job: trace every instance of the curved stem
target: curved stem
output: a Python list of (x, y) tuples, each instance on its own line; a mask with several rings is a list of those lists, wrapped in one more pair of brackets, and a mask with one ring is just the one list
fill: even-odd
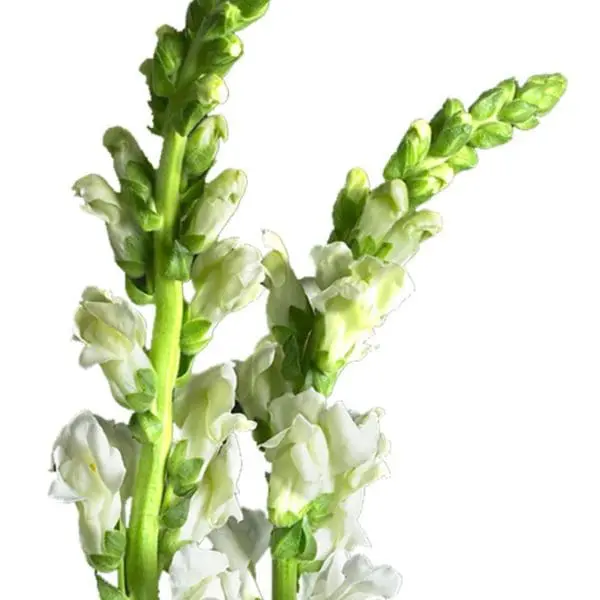
[(273, 600), (296, 600), (298, 583), (298, 562), (294, 559), (287, 559), (283, 560), (273, 560), (272, 590), (272, 596)]
[(160, 438), (153, 444), (145, 444), (142, 448), (136, 478), (128, 540), (127, 565), (127, 579), (132, 600), (157, 600), (160, 569), (158, 563), (158, 547), (160, 510), (164, 488), (164, 474), (172, 436), (172, 396), (177, 376), (180, 352), (180, 340), (183, 312), (183, 299), (182, 282), (165, 278), (164, 273), (173, 244), (179, 217), (179, 192), (186, 139), (173, 131), (166, 134), (157, 178), (156, 193), (157, 207), (163, 217), (163, 227), (155, 233), (155, 250), (154, 263), (156, 312), (150, 356), (156, 373), (157, 389), (154, 412), (160, 418), (163, 427)]

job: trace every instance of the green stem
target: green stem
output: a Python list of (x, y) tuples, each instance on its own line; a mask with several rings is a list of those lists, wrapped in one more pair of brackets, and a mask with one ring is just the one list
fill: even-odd
[(287, 559), (283, 560), (273, 560), (272, 595), (273, 600), (296, 600), (298, 583), (298, 565), (296, 559)]
[(176, 233), (179, 217), (179, 190), (186, 139), (174, 132), (168, 132), (165, 137), (161, 161), (157, 175), (156, 192), (157, 207), (163, 217), (163, 228), (155, 233), (155, 297), (156, 311), (150, 356), (156, 373), (158, 389), (153, 412), (160, 418), (163, 427), (160, 438), (153, 444), (146, 444), (142, 447), (136, 479), (128, 541), (127, 564), (127, 578), (132, 600), (158, 600), (159, 570), (158, 559), (159, 517), (164, 488), (164, 474), (172, 436), (172, 395), (177, 376), (180, 352), (180, 339), (183, 311), (183, 299), (182, 282), (165, 278), (164, 273)]

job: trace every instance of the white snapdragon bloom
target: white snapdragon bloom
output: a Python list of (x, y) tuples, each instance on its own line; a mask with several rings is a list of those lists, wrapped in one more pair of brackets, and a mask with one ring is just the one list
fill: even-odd
[(221, 173), (217, 178), (206, 184), (202, 195), (191, 208), (183, 224), (183, 230), (182, 241), (187, 248), (195, 254), (199, 253), (209, 248), (217, 239), (219, 235), (236, 210), (247, 188), (247, 178), (243, 171), (228, 169)]
[(367, 198), (355, 231), (356, 238), (360, 248), (366, 249), (371, 253), (375, 253), (393, 224), (404, 216), (409, 211), (409, 194), (405, 183), (400, 178), (386, 182), (371, 192)]
[(187, 544), (175, 553), (169, 572), (172, 591), (172, 600), (255, 600), (257, 597), (244, 588), (239, 571), (230, 570), (227, 557), (222, 553), (201, 548), (196, 544)]
[(256, 425), (242, 414), (231, 412), (235, 404), (236, 374), (232, 364), (228, 363), (214, 367), (200, 374), (192, 376), (183, 388), (176, 390), (173, 407), (174, 421), (178, 428), (176, 434), (179, 438), (187, 440), (187, 458), (201, 458), (204, 462), (204, 470), (223, 443), (232, 433), (250, 431), (254, 429)]
[(302, 285), (296, 276), (290, 264), (288, 255), (281, 239), (273, 232), (265, 231), (263, 235), (263, 243), (272, 250), (264, 258), (263, 262), (267, 276), (265, 283), (269, 290), (269, 294), (267, 302), (267, 319), (270, 327), (290, 327), (290, 308), (305, 312), (310, 312), (310, 305)]
[[(347, 362), (361, 358), (367, 350), (367, 342), (375, 327), (380, 326), (389, 312), (398, 307), (411, 290), (407, 282), (408, 278), (402, 266), (385, 262), (372, 256), (366, 256), (354, 262), (344, 271), (345, 260), (349, 251), (344, 251), (338, 243), (334, 249), (318, 249), (315, 255), (318, 259), (322, 257), (326, 264), (317, 263), (317, 273), (324, 284), (331, 283), (311, 299), (319, 315), (319, 332), (316, 353), (316, 364), (324, 373), (335, 373)], [(334, 268), (333, 264), (342, 266), (341, 277), (330, 282), (334, 276)], [(338, 254), (334, 264), (332, 254)]]
[(272, 400), (291, 390), (291, 385), (282, 375), (282, 369), (283, 353), (280, 345), (274, 342), (271, 337), (265, 337), (256, 347), (254, 353), (245, 360), (237, 363), (236, 368), (238, 379), (237, 398), (245, 413), (248, 417), (268, 423), (269, 419), (268, 407)]
[(148, 237), (143, 231), (128, 208), (124, 204), (119, 196), (101, 176), (92, 174), (79, 179), (74, 185), (75, 194), (84, 200), (84, 210), (98, 217), (105, 222), (110, 243), (117, 263), (127, 275), (135, 279), (144, 276), (149, 250)]
[(111, 420), (106, 420), (98, 416), (95, 417), (104, 431), (111, 446), (117, 448), (121, 454), (126, 471), (125, 478), (121, 487), (121, 497), (124, 502), (133, 496), (133, 492), (140, 450), (140, 443), (134, 439), (130, 429), (125, 423), (117, 423)]
[(237, 497), (237, 484), (242, 468), (240, 451), (235, 435), (231, 435), (208, 465), (191, 500), (187, 521), (181, 529), (181, 539), (201, 542), (213, 530), (223, 527), (231, 516), (238, 520), (242, 518), (242, 514)]
[(396, 223), (389, 232), (384, 241), (390, 247), (385, 256), (385, 260), (399, 264), (404, 264), (409, 261), (418, 250), (422, 242), (439, 233), (442, 229), (442, 218), (438, 213), (428, 210), (423, 210), (409, 215)]
[(217, 242), (207, 250), (197, 256), (193, 264), (191, 275), (196, 292), (190, 304), (190, 319), (203, 319), (215, 327), (227, 314), (241, 309), (256, 299), (262, 290), (262, 283), (265, 276), (260, 253), (256, 248), (242, 243), (236, 237)]
[[(108, 381), (114, 398), (122, 405), (128, 408), (136, 408), (131, 406), (132, 398), (143, 396), (153, 388), (154, 372), (149, 358), (144, 349), (146, 338), (146, 328), (144, 318), (124, 299), (110, 296), (107, 292), (92, 287), (85, 290), (75, 316), (76, 338), (85, 344), (80, 356), (80, 364), (86, 368), (99, 363)], [(149, 401), (153, 400), (150, 394)]]
[(362, 510), (365, 489), (363, 488), (336, 505), (334, 512), (326, 521), (321, 524), (314, 534), (317, 544), (317, 559), (324, 560), (330, 556), (334, 550), (352, 550), (360, 546), (364, 547), (370, 545), (368, 538), (358, 519)]
[(395, 570), (388, 566), (374, 566), (364, 555), (356, 555), (348, 559), (345, 552), (336, 552), (325, 563), (320, 572), (314, 574), (310, 573), (301, 576), (300, 583), (299, 600), (386, 600), (396, 596), (402, 583), (402, 578)]
[(339, 503), (372, 482), (388, 474), (384, 459), (389, 452), (389, 446), (379, 427), (381, 412), (376, 410), (363, 415), (352, 415), (340, 403), (327, 408), (325, 398), (311, 389), (298, 395), (287, 394), (273, 401), (270, 406), (272, 427), (280, 432), (263, 444), (266, 458), (273, 464), (269, 484), (269, 504), (270, 517), (275, 526), (284, 527), (292, 525), (309, 509), (311, 502), (325, 494), (333, 494)]
[(120, 492), (126, 473), (123, 459), (120, 450), (111, 444), (103, 428), (94, 415), (89, 412), (83, 412), (67, 425), (60, 433), (54, 445), (52, 457), (56, 479), (51, 485), (49, 493), (51, 497), (69, 503), (75, 503), (79, 512), (79, 524), (81, 545), (87, 554), (102, 554), (105, 533), (115, 528), (121, 515), (121, 501)]

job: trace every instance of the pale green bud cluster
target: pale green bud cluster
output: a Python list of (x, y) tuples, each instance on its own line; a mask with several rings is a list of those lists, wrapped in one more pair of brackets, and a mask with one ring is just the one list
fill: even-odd
[(122, 298), (113, 298), (107, 293), (96, 288), (89, 288), (84, 291), (80, 305), (75, 315), (76, 337), (85, 344), (80, 357), (80, 364), (85, 367), (100, 365), (108, 381), (113, 396), (118, 403), (125, 407), (137, 412), (147, 411), (152, 405), (155, 393), (155, 376), (153, 368), (144, 348), (146, 339), (146, 327), (143, 317)]
[(401, 263), (409, 259), (418, 249), (420, 243), (441, 230), (441, 217), (428, 211), (413, 218), (419, 206), (446, 188), (459, 172), (473, 168), (478, 162), (477, 150), (496, 147), (511, 140), (515, 129), (527, 130), (537, 126), (540, 118), (554, 107), (566, 90), (566, 80), (561, 74), (532, 76), (520, 87), (514, 79), (504, 81), (482, 94), (468, 110), (459, 99), (448, 99), (430, 122), (421, 119), (412, 123), (384, 170), (385, 184), (371, 191), (367, 176), (359, 169), (353, 169), (335, 204), (333, 213), (334, 229), (330, 241), (344, 241), (351, 247), (356, 257), (370, 255)]

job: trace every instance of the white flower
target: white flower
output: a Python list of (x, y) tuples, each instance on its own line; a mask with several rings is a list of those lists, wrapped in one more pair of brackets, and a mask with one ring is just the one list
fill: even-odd
[(181, 531), (181, 539), (200, 542), (213, 530), (223, 527), (229, 518), (233, 517), (238, 520), (242, 518), (242, 514), (237, 497), (237, 484), (241, 471), (242, 464), (239, 447), (235, 436), (231, 435), (208, 465), (194, 495), (191, 500), (190, 508), (187, 520)]
[(85, 344), (80, 356), (80, 364), (86, 368), (98, 364), (102, 367), (115, 399), (125, 407), (130, 408), (130, 396), (142, 394), (150, 390), (141, 388), (140, 375), (152, 388), (154, 372), (149, 358), (144, 350), (146, 338), (146, 327), (143, 317), (125, 299), (114, 297), (101, 289), (90, 287), (83, 292), (81, 303), (75, 315), (76, 338)]
[(389, 249), (385, 256), (385, 260), (399, 264), (406, 264), (418, 250), (422, 242), (439, 233), (442, 229), (442, 219), (439, 214), (429, 210), (423, 210), (407, 216), (396, 223), (385, 238), (385, 243), (389, 245)]
[(260, 254), (256, 248), (242, 243), (236, 238), (231, 238), (216, 243), (207, 250), (196, 257), (192, 269), (192, 278), (196, 292), (190, 304), (190, 319), (204, 319), (215, 327), (227, 314), (241, 309), (257, 298), (262, 289), (261, 285), (265, 277)]
[(361, 555), (356, 555), (347, 560), (346, 552), (336, 552), (325, 563), (319, 573), (301, 575), (300, 582), (299, 600), (386, 600), (396, 596), (402, 583), (402, 578), (395, 570), (388, 566), (382, 566), (374, 567), (366, 557)]
[(317, 544), (317, 559), (323, 560), (330, 556), (335, 549), (344, 550), (352, 550), (359, 546), (370, 546), (369, 541), (365, 532), (359, 523), (358, 519), (362, 510), (365, 489), (363, 488), (336, 505), (334, 512), (314, 533)]
[(280, 345), (274, 342), (270, 337), (265, 337), (256, 347), (254, 353), (244, 361), (237, 364), (236, 369), (238, 379), (237, 398), (246, 415), (253, 419), (258, 419), (265, 423), (269, 420), (268, 406), (273, 399), (291, 390), (291, 385), (281, 374), (283, 355)]
[(267, 302), (267, 315), (269, 327), (290, 327), (290, 311), (291, 307), (303, 312), (310, 312), (310, 305), (302, 285), (290, 265), (288, 255), (281, 239), (274, 232), (267, 231), (263, 232), (263, 243), (272, 250), (264, 258), (263, 262), (267, 275), (266, 285), (270, 291)]
[(202, 548), (197, 544), (186, 544), (175, 554), (169, 570), (172, 590), (172, 600), (253, 600), (258, 597), (245, 590), (239, 571), (230, 571), (227, 557), (219, 552)]
[(123, 423), (117, 423), (111, 420), (106, 420), (98, 416), (95, 417), (104, 431), (111, 446), (117, 448), (121, 454), (126, 471), (125, 478), (121, 488), (121, 496), (124, 501), (133, 496), (133, 492), (140, 449), (140, 444), (134, 439), (130, 428)]
[[(234, 213), (247, 188), (247, 178), (243, 171), (228, 169), (221, 173), (217, 178), (206, 184), (202, 196), (195, 202), (184, 221), (182, 241), (192, 252), (196, 254), (209, 248), (217, 239), (223, 229)], [(219, 135), (223, 135), (220, 130)]]
[(409, 209), (409, 197), (406, 185), (401, 179), (386, 182), (371, 192), (367, 198), (360, 218), (356, 227), (355, 233), (360, 249), (371, 254), (375, 254), (393, 224), (405, 215)]
[(92, 174), (79, 179), (74, 185), (74, 192), (85, 201), (84, 210), (98, 217), (105, 222), (110, 243), (114, 253), (117, 264), (133, 279), (142, 277), (145, 273), (149, 249), (148, 238), (144, 233), (131, 212), (123, 203), (117, 194), (101, 176)]
[(231, 568), (240, 571), (244, 571), (254, 567), (269, 547), (272, 526), (263, 511), (257, 510), (242, 509), (243, 519), (238, 521), (231, 517), (222, 528), (214, 530), (209, 536), (214, 548), (228, 557)]
[[(313, 305), (319, 313), (319, 333), (316, 352), (316, 364), (324, 373), (336, 373), (345, 363), (362, 357), (366, 350), (366, 344), (375, 327), (380, 326), (387, 314), (398, 306), (408, 294), (410, 288), (406, 283), (407, 277), (403, 268), (399, 265), (386, 263), (374, 257), (366, 256), (351, 264), (348, 274), (337, 279), (312, 299)], [(321, 272), (324, 283), (328, 283), (332, 277), (328, 274), (333, 270), (328, 266), (317, 265), (317, 273)], [(316, 256), (320, 257), (328, 257), (328, 252), (322, 249)]]
[(69, 503), (76, 503), (79, 513), (79, 523), (81, 544), (86, 554), (101, 554), (103, 550), (104, 538), (105, 533), (115, 528), (120, 517), (121, 509), (121, 501), (120, 492), (126, 473), (122, 456), (119, 450), (111, 444), (103, 428), (94, 415), (89, 412), (82, 412), (62, 430), (54, 445), (53, 452), (53, 468), (56, 473), (56, 479), (52, 484), (49, 493), (51, 497)]
[(277, 526), (286, 527), (296, 522), (310, 507), (310, 503), (323, 494), (334, 494), (337, 501), (342, 501), (372, 482), (386, 475), (388, 471), (383, 459), (389, 452), (388, 443), (380, 431), (379, 422), (382, 411), (375, 410), (363, 415), (351, 415), (340, 403), (327, 408), (325, 398), (311, 389), (297, 395), (287, 394), (273, 401), (270, 406), (271, 422), (275, 431), (280, 432), (263, 444), (266, 458), (273, 464), (269, 484), (269, 508), (271, 521)]
[(317, 246), (312, 250), (311, 255), (316, 266), (316, 282), (320, 290), (326, 289), (339, 279), (351, 275), (351, 267), (354, 262), (354, 258), (351, 250), (345, 242), (335, 242), (324, 246)]
[(232, 364), (228, 363), (214, 367), (200, 374), (192, 376), (183, 388), (176, 390), (173, 408), (175, 424), (180, 428), (177, 433), (181, 439), (187, 439), (187, 458), (202, 458), (206, 467), (224, 441), (234, 432), (251, 431), (256, 425), (242, 414), (232, 414), (235, 403), (236, 375)]
[(256, 572), (256, 565), (269, 547), (272, 527), (263, 511), (256, 510), (242, 509), (243, 517), (240, 521), (230, 518), (225, 526), (212, 532), (209, 537), (214, 549), (226, 555), (231, 569), (239, 572), (243, 589), (254, 599), (259, 598), (260, 594), (252, 574)]

